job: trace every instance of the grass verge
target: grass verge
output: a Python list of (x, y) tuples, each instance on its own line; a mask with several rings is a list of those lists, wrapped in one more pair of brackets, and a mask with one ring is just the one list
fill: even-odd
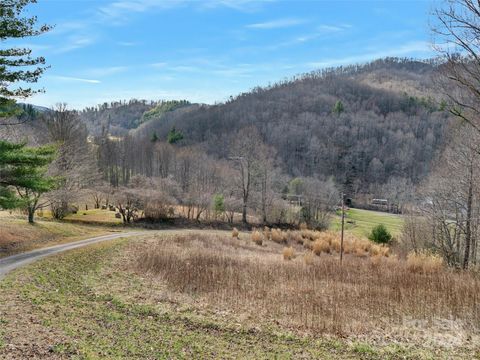
[(5, 211), (0, 211), (0, 258), (11, 255), (31, 250), (75, 241), (112, 232), (117, 232), (121, 230), (120, 228), (113, 228), (109, 226), (89, 226), (85, 224), (62, 222), (38, 218), (34, 224), (29, 224), (24, 217), (17, 214), (11, 214)]

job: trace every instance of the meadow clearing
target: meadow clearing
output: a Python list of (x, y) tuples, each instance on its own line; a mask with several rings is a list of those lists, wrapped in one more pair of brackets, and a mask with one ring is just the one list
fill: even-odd
[(392, 254), (389, 248), (350, 234), (346, 235), (344, 263), (340, 265), (338, 257), (339, 237), (336, 232), (286, 231), (260, 228), (252, 232), (237, 232), (189, 230), (157, 231), (132, 239), (99, 244), (46, 259), (10, 274), (1, 284), (0, 296), (2, 329), (0, 351), (2, 357), (17, 358), (28, 355), (62, 358), (256, 358), (389, 359), (464, 359), (479, 357), (480, 281), (474, 273), (459, 272), (446, 268), (438, 257), (422, 254), (403, 259)]

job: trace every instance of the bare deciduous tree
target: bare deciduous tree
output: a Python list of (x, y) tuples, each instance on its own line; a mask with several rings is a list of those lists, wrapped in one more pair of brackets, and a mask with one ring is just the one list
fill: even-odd
[(436, 22), (433, 26), (433, 30), (436, 35), (435, 47), (444, 58), (445, 62), (442, 66), (444, 76), (441, 80), (446, 97), (450, 100), (450, 110), (453, 114), (467, 122), (480, 132), (480, 9), (480, 3), (475, 0), (447, 0), (444, 6), (435, 10)]
[(472, 261), (476, 262), (476, 254), (478, 230), (480, 223), (480, 183), (478, 179), (480, 174), (480, 135), (476, 132), (472, 132), (469, 127), (461, 126), (455, 133), (453, 139), (440, 158), (436, 169), (423, 191), (423, 214), (431, 227), (431, 233), (430, 246), (441, 252), (449, 264), (462, 267), (466, 269)]
[(87, 140), (87, 131), (85, 126), (79, 119), (76, 112), (68, 110), (67, 104), (58, 104), (55, 109), (45, 114), (43, 119), (49, 134), (49, 140), (55, 142), (59, 143), (58, 156), (50, 168), (50, 173), (55, 176), (62, 177), (58, 188), (49, 194), (53, 215), (57, 218), (62, 218), (68, 214), (72, 208), (71, 203), (76, 200), (81, 191), (95, 184), (99, 179), (99, 174), (94, 155), (91, 146)]

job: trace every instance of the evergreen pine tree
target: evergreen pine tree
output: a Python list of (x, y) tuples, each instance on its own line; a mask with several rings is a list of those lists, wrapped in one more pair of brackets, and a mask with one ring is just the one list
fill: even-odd
[(28, 213), (28, 219), (31, 224), (34, 220), (34, 213), (38, 209), (41, 196), (55, 187), (56, 183), (56, 179), (46, 175), (47, 165), (51, 163), (55, 157), (56, 148), (52, 146), (45, 146), (34, 148), (26, 147), (25, 144), (14, 144), (4, 141), (0, 141), (0, 207), (5, 208), (24, 208)]
[[(42, 57), (31, 57), (31, 49), (14, 47), (12, 48), (0, 48), (0, 118), (18, 115), (21, 111), (20, 107), (15, 106), (15, 98), (26, 98), (39, 91), (26, 87), (11, 88), (12, 85), (18, 82), (31, 83), (37, 82), (39, 78), (45, 70), (45, 59)], [(37, 17), (24, 17), (22, 13), (25, 7), (30, 4), (36, 2), (36, 0), (1, 0), (0, 5), (0, 41), (3, 42), (9, 39), (21, 38), (40, 35), (50, 30), (50, 27), (46, 25), (36, 27)]]

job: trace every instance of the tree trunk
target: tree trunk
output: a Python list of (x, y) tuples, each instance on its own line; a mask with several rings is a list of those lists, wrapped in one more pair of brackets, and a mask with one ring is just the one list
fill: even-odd
[(245, 224), (247, 224), (247, 204), (245, 198), (244, 200), (242, 212), (242, 222)]
[(35, 223), (34, 222), (34, 215), (35, 211), (34, 208), (30, 207), (28, 207), (28, 222), (31, 224)]
[(470, 173), (468, 193), (467, 202), (467, 211), (465, 239), (465, 249), (463, 263), (463, 270), (468, 268), (470, 252), (471, 238), (472, 207), (473, 197), (473, 164), (470, 164)]

